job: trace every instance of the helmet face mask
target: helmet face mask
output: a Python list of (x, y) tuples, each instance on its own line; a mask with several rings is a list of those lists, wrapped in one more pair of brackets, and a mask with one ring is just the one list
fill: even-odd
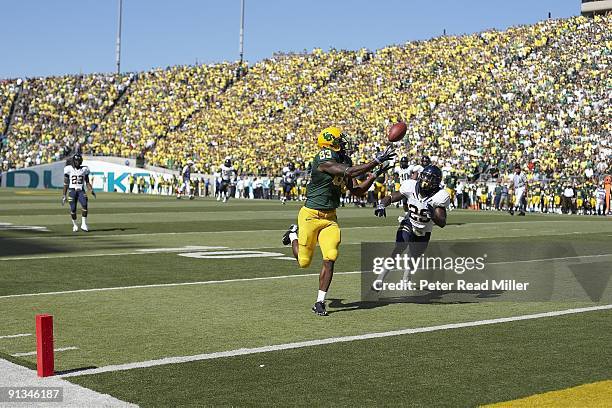
[(72, 163), (73, 167), (77, 168), (81, 167), (83, 160), (82, 156), (78, 154), (75, 154), (72, 159)]
[(346, 155), (350, 155), (354, 150), (354, 144), (353, 142), (346, 134), (342, 133), (339, 140), (340, 149), (340, 153), (341, 152)]
[(421, 165), (422, 167), (426, 167), (430, 165), (431, 165), (431, 160), (429, 156), (425, 155), (421, 157)]
[(442, 181), (442, 175), (441, 171), (438, 167), (433, 165), (430, 165), (425, 167), (418, 177), (418, 183), (419, 191), (425, 196), (430, 196), (434, 194), (440, 190), (440, 185)]

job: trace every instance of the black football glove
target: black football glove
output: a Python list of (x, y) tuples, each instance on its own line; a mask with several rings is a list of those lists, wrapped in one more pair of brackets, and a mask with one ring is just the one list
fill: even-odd
[(375, 154), (374, 159), (376, 162), (380, 164), (386, 161), (391, 159), (396, 156), (395, 147), (394, 149), (393, 145), (389, 145), (382, 151)]
[(380, 217), (385, 217), (386, 219), (386, 208), (382, 202), (379, 202), (376, 207), (375, 211), (374, 212), (375, 216)]
[(96, 195), (95, 191), (93, 190), (91, 190), (91, 193), (94, 198), (97, 198)]
[(389, 163), (385, 166), (381, 167), (377, 170), (374, 172), (376, 178), (377, 178), (388, 171), (388, 170), (392, 168), (392, 164), (390, 163)]
[(64, 206), (66, 202), (66, 197), (64, 194), (62, 197), (61, 204), (62, 202), (62, 206)]

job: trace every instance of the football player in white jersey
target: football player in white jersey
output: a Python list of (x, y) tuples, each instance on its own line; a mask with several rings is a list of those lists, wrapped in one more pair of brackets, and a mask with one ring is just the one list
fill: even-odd
[(283, 175), (282, 181), (283, 185), (283, 191), (284, 195), (281, 198), (281, 202), (286, 205), (286, 201), (292, 199), (292, 194), (293, 190), (296, 185), (297, 177), (298, 173), (293, 163), (289, 163), (288, 165), (284, 167), (282, 171)]
[(180, 199), (182, 194), (187, 194), (190, 200), (194, 198), (194, 197), (191, 191), (190, 174), (191, 176), (192, 167), (194, 163), (193, 160), (188, 160), (181, 172), (182, 182), (181, 186), (177, 191), (177, 199)]
[(409, 180), (411, 178), (412, 170), (413, 166), (409, 165), (408, 159), (406, 156), (402, 157), (401, 158), (399, 167), (395, 169), (395, 173), (398, 174), (399, 180), (401, 184), (405, 181)]
[(72, 159), (70, 165), (65, 166), (64, 171), (64, 181), (62, 201), (63, 206), (68, 198), (70, 206), (70, 211), (73, 227), (73, 232), (77, 232), (79, 228), (77, 224), (77, 217), (76, 213), (77, 207), (77, 200), (81, 205), (82, 210), (81, 229), (88, 232), (87, 218), (88, 212), (88, 201), (86, 191), (86, 186), (90, 190), (92, 195), (96, 197), (95, 193), (89, 179), (90, 172), (88, 166), (82, 166), (83, 159), (81, 155), (75, 154)]
[(220, 166), (220, 188), (219, 186), (220, 193), (217, 199), (219, 201), (222, 197), (224, 203), (228, 201), (230, 197), (231, 193), (231, 184), (235, 181), (236, 175), (236, 171), (232, 165), (231, 161), (229, 158), (225, 160), (224, 164)]
[(601, 215), (605, 215), (605, 209), (606, 191), (603, 185), (603, 184), (597, 187), (595, 191), (596, 207), (596, 212), (594, 212), (594, 214)]
[(512, 185), (514, 189), (514, 193), (515, 201), (514, 206), (511, 205), (509, 212), (512, 215), (514, 215), (515, 207), (519, 209), (519, 216), (525, 216), (525, 213), (527, 201), (526, 193), (527, 183), (527, 179), (525, 175), (521, 173), (521, 168), (519, 164), (515, 164), (515, 173), (512, 178)]
[[(398, 168), (396, 168), (394, 172), (398, 175), (398, 180), (399, 178), (400, 185), (412, 178), (412, 175), (414, 166), (409, 164), (407, 156), (403, 156), (400, 160), (400, 164)], [(402, 201), (405, 213), (408, 211), (407, 203), (404, 197)], [(396, 203), (396, 207), (399, 207), (399, 203), (400, 202)], [(401, 222), (402, 217), (397, 219)]]
[[(434, 224), (442, 228), (446, 226), (447, 210), (450, 204), (450, 197), (447, 191), (441, 187), (442, 173), (436, 165), (427, 165), (419, 175), (418, 180), (409, 180), (401, 184), (400, 191), (385, 197), (379, 201), (375, 210), (375, 215), (379, 217), (386, 217), (386, 207), (405, 198), (407, 202), (408, 210), (396, 233), (396, 245), (392, 257), (409, 249), (411, 256), (418, 257), (424, 253), (429, 242)], [(378, 279), (383, 280), (385, 275), (383, 272)], [(405, 280), (409, 271), (405, 271), (404, 278)]]
[(423, 170), (427, 166), (431, 165), (431, 160), (429, 156), (425, 155), (421, 157), (420, 164), (418, 164), (411, 166), (412, 174), (411, 178), (414, 180), (418, 179), (419, 175)]

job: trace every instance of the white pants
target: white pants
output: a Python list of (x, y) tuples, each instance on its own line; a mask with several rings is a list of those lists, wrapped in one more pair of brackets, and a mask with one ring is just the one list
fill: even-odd
[(525, 188), (523, 187), (521, 188), (517, 188), (515, 191), (515, 206), (520, 207), (522, 203), (523, 197), (524, 199)]
[(191, 187), (189, 181), (183, 181), (183, 183), (180, 188), (179, 191), (181, 193), (185, 192), (187, 195), (191, 195)]

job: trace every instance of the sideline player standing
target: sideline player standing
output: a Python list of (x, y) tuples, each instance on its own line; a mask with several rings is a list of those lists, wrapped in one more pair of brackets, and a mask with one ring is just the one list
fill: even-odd
[(512, 179), (512, 183), (514, 190), (515, 205), (511, 205), (509, 212), (512, 216), (514, 213), (515, 207), (519, 209), (519, 216), (525, 216), (526, 200), (526, 192), (527, 180), (525, 175), (521, 173), (521, 169), (519, 164), (515, 164), (515, 173)]
[(340, 206), (340, 198), (344, 187), (348, 189), (355, 195), (361, 196), (366, 193), (376, 178), (388, 170), (384, 165), (377, 171), (369, 176), (359, 185), (354, 184), (353, 178), (366, 173), (395, 156), (394, 148), (390, 145), (383, 151), (376, 154), (373, 160), (365, 164), (353, 166), (348, 150), (346, 136), (338, 127), (328, 127), (319, 134), (317, 142), (320, 152), (313, 158), (310, 182), (307, 187), (306, 202), (298, 213), (298, 225), (292, 224), (282, 238), (283, 245), (291, 245), (293, 254), (301, 268), (307, 268), (311, 263), (315, 247), (318, 241), (323, 257), (323, 264), (319, 279), (319, 288), (316, 302), (312, 308), (313, 312), (320, 316), (327, 316), (325, 298), (333, 276), (334, 264), (337, 258), (341, 235), (335, 210)]
[(228, 158), (220, 167), (220, 187), (219, 189), (220, 193), (217, 199), (218, 202), (223, 196), (223, 201), (224, 203), (228, 201), (230, 197), (231, 193), (231, 184), (235, 179), (236, 175), (236, 171), (232, 165), (232, 161)]
[(294, 188), (296, 187), (297, 175), (297, 171), (293, 163), (289, 163), (288, 165), (284, 167), (282, 171), (283, 175), (283, 191), (284, 195), (281, 199), (282, 204), (286, 204), (286, 201), (292, 199)]
[(186, 164), (183, 168), (181, 172), (182, 179), (182, 183), (180, 187), (177, 192), (177, 199), (180, 199), (182, 194), (187, 194), (189, 197), (189, 199), (193, 199), (194, 197), (191, 191), (190, 177), (191, 173), (192, 167), (194, 163), (192, 160), (188, 160)]
[(75, 154), (71, 160), (71, 164), (64, 167), (64, 180), (62, 200), (62, 205), (64, 205), (67, 199), (66, 195), (68, 192), (68, 199), (70, 206), (70, 210), (73, 227), (73, 232), (78, 232), (77, 217), (76, 213), (77, 205), (77, 201), (81, 204), (82, 212), (82, 217), (81, 230), (88, 232), (87, 218), (88, 212), (88, 201), (85, 186), (89, 188), (93, 196), (97, 197), (89, 180), (90, 169), (86, 166), (82, 166), (83, 159), (81, 155)]

